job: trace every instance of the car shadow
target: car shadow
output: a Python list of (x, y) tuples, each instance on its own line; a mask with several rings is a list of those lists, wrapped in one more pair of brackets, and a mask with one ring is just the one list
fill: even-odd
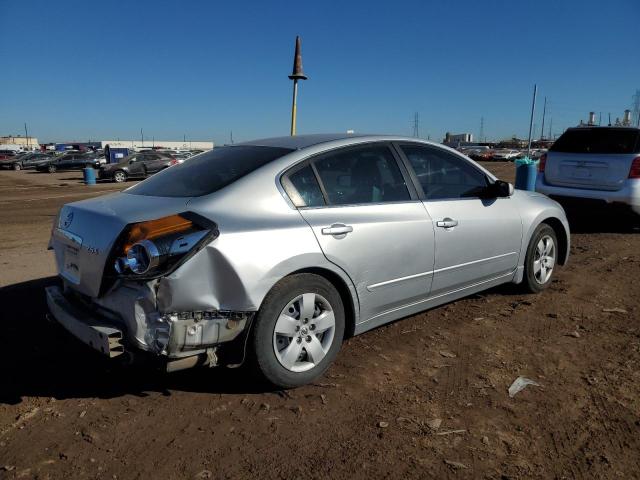
[(593, 210), (587, 211), (564, 207), (572, 234), (597, 233), (640, 233), (640, 216), (629, 211), (621, 211), (616, 209), (606, 210)]
[(242, 369), (212, 368), (202, 368), (167, 374), (153, 364), (125, 365), (118, 359), (108, 359), (78, 341), (61, 327), (48, 319), (44, 288), (58, 283), (57, 277), (48, 277), (7, 286), (0, 289), (0, 303), (3, 307), (3, 313), (0, 319), (0, 337), (2, 344), (0, 351), (0, 404), (19, 404), (24, 397), (40, 397), (61, 399), (74, 398), (112, 398), (126, 395), (147, 396), (152, 391), (171, 396), (172, 390), (212, 393), (258, 393), (270, 391), (268, 387), (256, 381)]

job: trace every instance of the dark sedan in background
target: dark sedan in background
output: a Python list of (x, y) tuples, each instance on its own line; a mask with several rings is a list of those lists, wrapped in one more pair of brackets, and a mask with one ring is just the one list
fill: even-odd
[(101, 167), (98, 174), (99, 179), (108, 179), (118, 183), (126, 181), (129, 178), (144, 178), (168, 167), (177, 164), (178, 160), (170, 153), (157, 151), (145, 151), (130, 155), (117, 164), (108, 164)]
[(35, 168), (39, 165), (50, 162), (53, 158), (50, 154), (39, 152), (30, 152), (12, 156), (0, 160), (0, 168), (11, 168), (14, 170), (18, 170)]
[(71, 170), (80, 170), (86, 167), (100, 168), (102, 161), (104, 161), (100, 156), (94, 153), (70, 153), (57, 158), (54, 158), (47, 162), (40, 164), (35, 167), (37, 171), (45, 171), (51, 173), (58, 171)]

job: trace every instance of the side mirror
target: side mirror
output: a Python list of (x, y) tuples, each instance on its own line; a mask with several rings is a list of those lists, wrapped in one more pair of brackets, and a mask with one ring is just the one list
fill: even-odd
[(486, 198), (504, 198), (512, 196), (514, 192), (514, 186), (507, 182), (501, 180), (497, 180), (486, 187)]

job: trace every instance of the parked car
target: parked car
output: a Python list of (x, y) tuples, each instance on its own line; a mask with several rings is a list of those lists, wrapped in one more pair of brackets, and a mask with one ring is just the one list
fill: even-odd
[(493, 151), (492, 160), (513, 160), (522, 154), (519, 150), (507, 149), (499, 149)]
[(537, 191), (564, 201), (580, 200), (584, 203), (605, 206), (619, 205), (640, 215), (640, 129), (631, 127), (578, 127), (569, 129), (556, 140), (547, 153), (540, 158), (536, 187)]
[(101, 167), (97, 175), (101, 179), (109, 179), (115, 182), (123, 182), (130, 178), (143, 178), (156, 173), (180, 162), (172, 155), (167, 153), (156, 151), (143, 151), (127, 156), (120, 162), (116, 164), (108, 164)]
[(169, 371), (200, 365), (237, 366), (245, 361), (266, 380), (282, 389), (309, 383), (325, 371), (337, 355), (344, 338), (503, 283), (520, 283), (528, 292), (540, 292), (551, 284), (556, 265), (566, 263), (569, 249), (569, 227), (563, 210), (555, 201), (534, 192), (519, 191), (453, 149), (412, 137), (339, 135), (305, 135), (260, 140), (212, 149), (119, 193), (64, 205), (56, 218), (50, 242), (64, 287), (48, 286), (45, 293), (52, 316), (80, 340), (109, 357), (144, 351), (165, 363)]
[(100, 168), (100, 161), (95, 154), (87, 154), (78, 152), (76, 153), (66, 154), (61, 156), (39, 164), (34, 168), (38, 171), (53, 173), (57, 171), (74, 170), (80, 170), (86, 167), (92, 167), (96, 169)]
[(2, 160), (11, 159), (18, 155), (17, 154), (14, 150), (0, 150), (0, 160)]
[(18, 170), (34, 168), (41, 164), (48, 163), (52, 158), (52, 156), (48, 154), (40, 152), (30, 152), (0, 160), (0, 168), (11, 168), (14, 170)]

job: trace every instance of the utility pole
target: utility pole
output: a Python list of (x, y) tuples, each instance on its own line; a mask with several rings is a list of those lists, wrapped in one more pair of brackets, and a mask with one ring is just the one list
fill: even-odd
[(419, 130), (419, 113), (415, 111), (414, 115), (413, 126), (413, 136), (418, 139), (420, 135)]
[(537, 86), (538, 85), (534, 84), (534, 88), (532, 105), (531, 112), (529, 131), (528, 141), (527, 152), (527, 157), (529, 157), (531, 148), (531, 138), (533, 125), (533, 121), (535, 112), (535, 105), (537, 93)]
[(547, 98), (545, 95), (544, 100), (543, 113), (542, 118), (542, 122), (540, 139), (542, 140), (544, 136), (544, 129), (546, 110)]
[(478, 141), (481, 142), (483, 142), (484, 132), (484, 117), (481, 117), (480, 122), (480, 128)]
[(26, 122), (24, 123), (25, 133), (27, 149), (29, 149), (29, 138), (27, 126)]
[(141, 143), (142, 143), (141, 147), (145, 146), (144, 145), (144, 139), (143, 130), (141, 127)]
[(632, 97), (632, 121), (637, 118), (636, 123), (640, 128), (640, 89), (637, 89), (635, 93)]
[(553, 140), (552, 131), (553, 118), (552, 117), (550, 118), (549, 133), (548, 138), (549, 140)]
[(293, 81), (293, 96), (292, 101), (291, 124), (291, 128), (290, 135), (295, 137), (296, 133), (297, 101), (297, 94), (298, 80), (308, 80), (303, 71), (301, 52), (301, 41), (299, 36), (296, 36), (296, 44), (295, 48), (293, 70), (292, 74), (287, 77)]
[(230, 132), (230, 143), (233, 144), (234, 144), (233, 133), (232, 129)]
[(612, 114), (608, 113), (608, 126), (611, 127), (611, 115)]
[(599, 112), (599, 118), (598, 125), (601, 126), (602, 114), (602, 112)]

